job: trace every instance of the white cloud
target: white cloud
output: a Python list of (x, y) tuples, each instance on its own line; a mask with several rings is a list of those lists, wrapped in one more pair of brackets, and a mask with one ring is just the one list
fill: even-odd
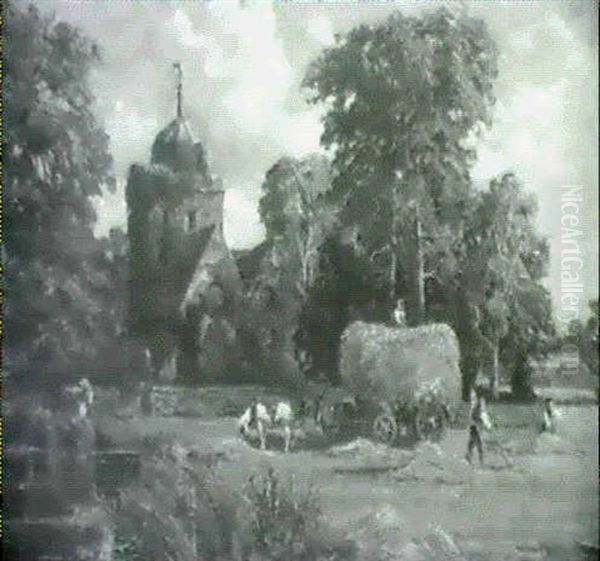
[(334, 35), (331, 20), (323, 15), (319, 15), (310, 19), (307, 25), (307, 31), (309, 35), (323, 46), (327, 46), (333, 44), (334, 40)]
[[(224, 103), (230, 114), (235, 117), (237, 124), (246, 131), (255, 134), (276, 132), (281, 125), (280, 118), (285, 112), (284, 104), (293, 80), (293, 73), (285, 54), (281, 41), (277, 38), (275, 14), (270, 4), (262, 3), (245, 8), (235, 10), (230, 13), (231, 18), (228, 23), (229, 31), (238, 37), (239, 42), (232, 74), (235, 84), (226, 97)], [(253, 33), (247, 33), (250, 28)]]
[(180, 9), (177, 9), (172, 18), (171, 23), (175, 29), (178, 41), (183, 45), (190, 48), (199, 49), (208, 49), (214, 46), (214, 43), (207, 37), (194, 31), (192, 22), (186, 13)]
[(207, 75), (212, 78), (221, 78), (230, 75), (231, 71), (227, 67), (227, 60), (224, 56), (223, 50), (217, 41), (213, 36), (203, 33), (195, 31), (193, 23), (187, 13), (181, 9), (177, 9), (171, 19), (170, 23), (180, 44), (187, 48), (199, 51), (203, 57), (205, 70)]
[[(157, 132), (159, 125), (158, 120), (154, 117), (142, 112), (135, 106), (119, 99), (114, 102), (113, 110), (109, 115), (105, 122), (106, 130), (110, 138), (111, 152), (125, 151), (133, 161), (146, 159), (149, 147), (144, 147), (139, 141), (139, 139), (151, 138)], [(125, 170), (116, 170), (119, 172)]]
[(322, 126), (320, 122), (320, 112), (316, 108), (302, 113), (289, 116), (284, 119), (285, 126), (281, 130), (281, 141), (288, 153), (298, 157), (301, 157), (320, 150), (320, 136), (322, 132)]
[(224, 233), (229, 247), (242, 249), (252, 247), (261, 242), (264, 237), (264, 228), (260, 220), (258, 212), (258, 199), (247, 192), (239, 189), (228, 189), (225, 193), (225, 202)]
[(476, 185), (482, 188), (486, 187), (491, 178), (496, 176), (510, 168), (510, 163), (504, 154), (500, 150), (495, 150), (488, 145), (484, 144), (478, 150), (478, 160), (472, 171), (472, 176)]
[(114, 194), (105, 190), (101, 197), (94, 197), (94, 207), (96, 211), (98, 219), (94, 229), (94, 234), (98, 237), (106, 236), (112, 227), (119, 227), (126, 231), (127, 217), (127, 210), (125, 198), (125, 185), (123, 181), (119, 181)]

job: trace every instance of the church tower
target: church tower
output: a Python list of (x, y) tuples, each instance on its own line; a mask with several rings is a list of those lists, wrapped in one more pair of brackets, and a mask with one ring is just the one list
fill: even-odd
[[(234, 338), (237, 303), (241, 289), (239, 273), (223, 236), (223, 213), (224, 193), (221, 182), (210, 174), (203, 145), (195, 140), (189, 125), (183, 114), (183, 90), (181, 66), (175, 63), (177, 78), (175, 118), (158, 134), (152, 146), (149, 166), (131, 165), (126, 191), (128, 210), (128, 232), (130, 243), (130, 315), (132, 332), (142, 340), (150, 351), (155, 373), (171, 371), (166, 376), (182, 378), (194, 382), (209, 378), (214, 381), (224, 374), (221, 355), (209, 361), (201, 361), (201, 355), (213, 351), (209, 347), (219, 347), (218, 342), (206, 340), (207, 322), (209, 327), (224, 321), (228, 324), (228, 339)], [(211, 294), (216, 303), (208, 304)]]

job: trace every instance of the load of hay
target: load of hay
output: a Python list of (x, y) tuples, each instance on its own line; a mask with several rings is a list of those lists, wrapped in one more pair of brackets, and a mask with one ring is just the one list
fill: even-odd
[(390, 401), (399, 397), (410, 398), (429, 388), (437, 388), (449, 403), (456, 403), (460, 397), (461, 377), (459, 366), (459, 350), (457, 338), (452, 329), (444, 324), (431, 324), (412, 328), (396, 327), (360, 322), (355, 322), (348, 326), (342, 336), (340, 359), (340, 371), (343, 383), (352, 393), (365, 399), (377, 401), (385, 400)]

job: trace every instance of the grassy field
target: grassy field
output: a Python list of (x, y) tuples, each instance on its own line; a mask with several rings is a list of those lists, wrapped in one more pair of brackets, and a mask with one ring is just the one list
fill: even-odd
[(287, 455), (275, 450), (260, 452), (237, 438), (235, 419), (203, 420), (184, 418), (139, 418), (119, 419), (113, 416), (96, 416), (98, 431), (114, 446), (133, 448), (165, 441), (198, 446), (218, 459), (218, 474), (233, 487), (239, 488), (250, 474), (271, 465), (301, 482), (318, 486), (325, 516), (337, 527), (359, 541), (364, 559), (410, 559), (411, 542), (442, 536), (457, 547), (462, 559), (477, 561), (515, 560), (524, 561), (565, 561), (583, 559), (577, 548), (578, 543), (598, 544), (598, 411), (596, 406), (563, 406), (558, 408), (558, 429), (556, 434), (539, 434), (540, 412), (537, 406), (498, 404), (489, 407), (497, 427), (488, 438), (486, 466), (470, 465), (464, 460), (466, 433), (462, 430), (451, 430), (438, 446), (423, 445), (414, 450), (393, 449), (361, 439), (320, 451), (298, 451)]

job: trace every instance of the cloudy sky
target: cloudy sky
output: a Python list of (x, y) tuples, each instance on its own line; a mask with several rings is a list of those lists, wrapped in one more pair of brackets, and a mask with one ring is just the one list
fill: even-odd
[[(173, 61), (181, 61), (184, 68), (184, 108), (192, 126), (207, 151), (212, 172), (221, 176), (227, 189), (225, 229), (231, 247), (250, 247), (262, 240), (263, 232), (256, 210), (261, 181), (267, 169), (283, 154), (301, 155), (319, 149), (320, 113), (306, 104), (299, 86), (307, 64), (340, 33), (361, 22), (376, 23), (396, 9), (413, 14), (437, 5), (442, 1), (289, 2), (205, 0), (36, 0), (39, 7), (84, 29), (102, 47), (103, 63), (94, 77), (98, 114), (110, 136), (120, 190), (98, 202), (100, 234), (113, 225), (126, 225), (123, 185), (130, 163), (148, 161), (150, 147), (157, 132), (173, 118), (175, 110)], [(477, 184), (484, 187), (492, 176), (506, 170), (516, 171), (540, 198), (540, 228), (551, 239), (552, 261), (548, 285), (558, 305), (561, 293), (561, 212), (560, 197), (566, 185), (581, 185), (584, 201), (580, 208), (582, 237), (578, 238), (584, 259), (584, 281), (586, 298), (598, 295), (598, 151), (597, 58), (598, 52), (597, 3), (592, 0), (505, 0), (467, 2), (470, 13), (485, 19), (500, 48), (501, 55), (494, 126), (481, 143), (474, 178)]]

